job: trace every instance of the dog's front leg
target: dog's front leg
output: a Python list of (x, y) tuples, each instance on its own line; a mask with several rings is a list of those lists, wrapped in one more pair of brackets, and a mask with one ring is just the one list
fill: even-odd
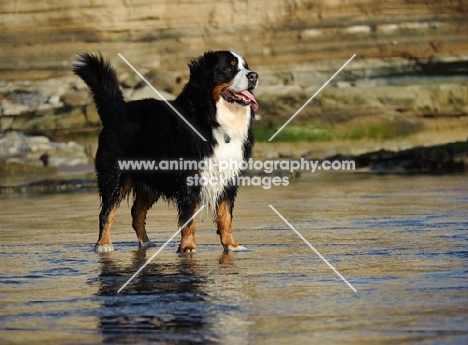
[[(193, 218), (181, 231), (181, 241), (179, 246), (177, 252), (182, 253), (192, 252), (196, 252), (197, 248), (195, 238), (196, 218)], [(198, 204), (194, 203), (189, 203), (185, 204), (179, 204), (179, 227), (183, 225), (197, 212), (198, 208)]]
[(221, 243), (223, 246), (225, 251), (233, 251), (246, 250), (245, 246), (238, 245), (234, 240), (231, 229), (232, 229), (232, 219), (233, 203), (226, 200), (223, 200), (218, 203), (217, 210), (216, 221), (218, 229), (217, 233), (219, 234)]

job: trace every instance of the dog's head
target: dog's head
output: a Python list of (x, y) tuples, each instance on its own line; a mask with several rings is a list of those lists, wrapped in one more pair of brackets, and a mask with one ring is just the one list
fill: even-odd
[(189, 84), (199, 90), (209, 91), (209, 96), (215, 103), (219, 101), (221, 97), (227, 102), (236, 104), (241, 107), (251, 107), (254, 111), (258, 109), (258, 103), (253, 95), (253, 91), (258, 84), (258, 74), (250, 70), (244, 57), (237, 53), (229, 51), (221, 51), (211, 52), (206, 53), (201, 57), (192, 61), (189, 65), (191, 74)]

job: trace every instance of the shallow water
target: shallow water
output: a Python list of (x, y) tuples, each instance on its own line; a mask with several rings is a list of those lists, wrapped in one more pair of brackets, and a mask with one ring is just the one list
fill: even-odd
[[(5, 196), (0, 198), (0, 344), (116, 344), (120, 343), (137, 344), (390, 344), (464, 344), (468, 342), (468, 176), (381, 176), (342, 173), (308, 176), (288, 186), (265, 190), (258, 187), (242, 187), (234, 213), (235, 240), (249, 248), (248, 252), (224, 254), (209, 217), (203, 214), (196, 233), (199, 250), (196, 254), (176, 255), (177, 241), (170, 243), (120, 294), (116, 292), (158, 249), (138, 250), (126, 202), (119, 209), (113, 231), (115, 253), (95, 254), (92, 247), (97, 237), (98, 199), (96, 193)], [(176, 231), (176, 211), (162, 203), (151, 210), (147, 221), (150, 238), (160, 246)], [(269, 208), (272, 204), (355, 288), (355, 293)]]

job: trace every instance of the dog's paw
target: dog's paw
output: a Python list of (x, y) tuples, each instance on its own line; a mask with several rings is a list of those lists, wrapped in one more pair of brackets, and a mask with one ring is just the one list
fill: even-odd
[(193, 234), (192, 234), (182, 238), (177, 251), (179, 253), (195, 253), (197, 249), (197, 246)]
[(234, 251), (232, 252), (241, 251), (247, 251), (249, 250), (245, 247), (241, 245), (234, 245), (236, 246), (231, 245), (227, 245), (225, 248), (226, 251)]
[(149, 240), (148, 241), (144, 243), (140, 242), (139, 243), (139, 248), (142, 249), (146, 249), (150, 247), (156, 247), (156, 244)]
[(177, 253), (195, 253), (197, 250), (196, 246), (184, 246), (186, 247), (179, 246)]
[(106, 253), (114, 251), (114, 248), (112, 244), (105, 244), (103, 245), (95, 245), (95, 249), (94, 249), (96, 253)]
[(198, 251), (195, 249), (191, 249), (187, 248), (183, 251), (178, 251), (179, 254), (190, 253), (195, 253)]

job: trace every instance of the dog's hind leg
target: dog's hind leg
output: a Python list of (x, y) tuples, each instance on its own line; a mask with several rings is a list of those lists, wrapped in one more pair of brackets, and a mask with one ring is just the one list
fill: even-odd
[[(197, 248), (195, 240), (195, 236), (196, 218), (193, 218), (181, 231), (181, 241), (179, 246), (177, 252), (182, 253), (192, 252), (196, 252)], [(191, 203), (186, 205), (179, 205), (179, 227), (183, 225), (196, 213), (198, 209), (198, 205), (196, 203), (192, 204)]]
[(234, 240), (231, 229), (232, 229), (232, 217), (233, 203), (226, 200), (223, 200), (218, 203), (216, 215), (216, 221), (218, 229), (217, 233), (219, 234), (221, 243), (223, 246), (225, 251), (235, 251), (246, 250), (245, 246), (238, 245)]
[(157, 200), (158, 198), (157, 196), (153, 198), (146, 193), (139, 191), (135, 191), (135, 200), (131, 209), (132, 219), (132, 226), (136, 233), (139, 243), (140, 248), (154, 247), (156, 245), (149, 240), (145, 227), (146, 223), (146, 218), (147, 212), (151, 207)]
[[(131, 185), (130, 180), (120, 180), (120, 178), (108, 179), (103, 187), (103, 177), (102, 174), (98, 177), (98, 186), (100, 191), (102, 203), (101, 210), (99, 217), (99, 237), (95, 247), (95, 251), (101, 253), (110, 252), (114, 250), (111, 240), (111, 230), (115, 215), (120, 203), (126, 196), (131, 189)], [(112, 183), (112, 181), (120, 181), (118, 182)]]
[(110, 235), (112, 226), (118, 206), (118, 205), (109, 206), (103, 204), (99, 217), (99, 238), (95, 246), (95, 251), (100, 253), (104, 253), (113, 251), (114, 249), (112, 244)]

